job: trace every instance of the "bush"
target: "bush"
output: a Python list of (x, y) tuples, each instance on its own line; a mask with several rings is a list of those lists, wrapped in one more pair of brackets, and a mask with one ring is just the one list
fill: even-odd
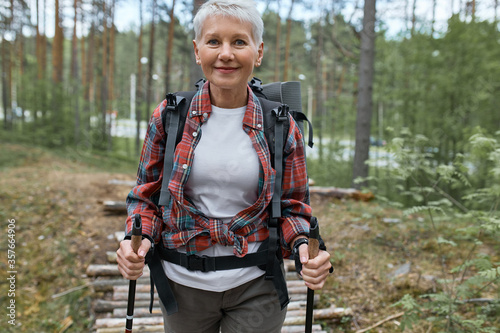
[[(424, 214), (437, 244), (436, 253), (440, 275), (438, 282), (440, 288), (433, 293), (416, 297), (407, 295), (394, 305), (403, 307), (405, 313), (401, 327), (403, 331), (421, 320), (426, 320), (441, 332), (496, 332), (499, 325), (500, 266), (498, 254), (500, 232), (500, 142), (492, 137), (487, 137), (479, 130), (469, 139), (469, 151), (456, 156), (451, 164), (438, 164), (431, 157), (433, 152), (426, 137), (419, 135), (414, 136), (407, 131), (401, 136), (393, 140), (390, 148), (394, 156), (396, 166), (387, 173), (394, 185), (395, 194), (403, 199), (395, 204), (406, 206), (405, 215), (411, 217)], [(484, 252), (486, 244), (495, 250), (496, 256)], [(442, 228), (441, 221), (446, 221), (454, 227), (450, 229)], [(387, 181), (386, 178), (371, 179), (376, 184)], [(455, 198), (456, 193), (464, 194)], [(483, 187), (476, 186), (484, 183)]]

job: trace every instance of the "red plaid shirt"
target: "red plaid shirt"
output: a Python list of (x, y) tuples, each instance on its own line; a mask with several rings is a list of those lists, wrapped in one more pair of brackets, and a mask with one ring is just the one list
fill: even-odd
[[(224, 224), (221, 220), (204, 216), (184, 194), (184, 187), (190, 174), (196, 146), (201, 136), (203, 122), (209, 120), (211, 112), (211, 104), (209, 92), (209, 81), (193, 98), (186, 121), (181, 142), (176, 147), (173, 167), (168, 188), (172, 199), (168, 207), (159, 207), (158, 203), (163, 175), (163, 165), (166, 137), (161, 117), (166, 104), (165, 100), (156, 108), (150, 120), (141, 155), (137, 177), (137, 184), (127, 197), (128, 216), (126, 225), (127, 233), (132, 229), (132, 217), (137, 213), (142, 215), (143, 233), (150, 236), (156, 241), (162, 239), (165, 247), (171, 249), (185, 246), (188, 254), (193, 254), (208, 248), (214, 244), (233, 245), (235, 256), (244, 256), (248, 251), (248, 242), (264, 241), (268, 236), (267, 221), (269, 216), (267, 208), (272, 198), (275, 179), (275, 171), (271, 166), (269, 149), (265, 137), (262, 110), (258, 99), (248, 87), (249, 98), (243, 121), (243, 128), (249, 136), (256, 151), (261, 165), (258, 188), (258, 198), (253, 205), (236, 214), (228, 224)], [(305, 203), (308, 186), (302, 136), (293, 118), (290, 116), (290, 125), (284, 149), (284, 161), (282, 195), (281, 203), (282, 213), (280, 221), (282, 251), (285, 257), (290, 256), (290, 243), (298, 235), (308, 233), (311, 214), (311, 207)]]

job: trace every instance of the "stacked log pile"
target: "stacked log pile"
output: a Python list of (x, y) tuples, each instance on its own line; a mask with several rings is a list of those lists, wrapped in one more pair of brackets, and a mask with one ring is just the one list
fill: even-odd
[[(122, 278), (117, 267), (115, 254), (111, 252), (108, 256), (109, 264), (88, 266), (86, 274), (93, 279), (92, 286), (94, 293), (93, 310), (96, 319), (93, 326), (93, 333), (120, 333), (124, 331), (129, 281)], [(150, 289), (149, 271), (146, 266), (143, 276), (137, 280), (137, 284), (134, 317), (134, 332), (163, 332), (163, 318), (160, 308), (157, 294), (155, 292), (155, 301), (152, 313), (149, 313)], [(293, 262), (286, 261), (285, 268), (287, 272), (287, 283), (291, 300), (288, 309), (282, 333), (295, 333), (304, 332), (306, 300), (307, 289), (302, 281), (298, 280), (293, 267)], [(313, 333), (326, 333), (317, 322), (323, 320), (338, 320), (345, 316), (351, 316), (353, 312), (349, 309), (332, 307), (314, 310), (314, 318), (316, 323), (313, 327)], [(320, 300), (317, 292), (315, 298), (315, 304)]]

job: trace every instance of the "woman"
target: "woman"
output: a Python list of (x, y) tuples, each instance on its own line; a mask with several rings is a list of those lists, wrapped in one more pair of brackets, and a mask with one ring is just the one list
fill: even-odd
[[(269, 151), (263, 131), (262, 110), (259, 102), (247, 84), (254, 68), (260, 66), (263, 56), (263, 21), (251, 0), (210, 0), (201, 7), (194, 19), (195, 38), (193, 42), (197, 65), (201, 66), (207, 81), (193, 99), (181, 141), (176, 148), (173, 169), (168, 187), (172, 198), (169, 207), (158, 207), (158, 194), (162, 183), (163, 153), (166, 140), (160, 113), (165, 107), (165, 101), (154, 111), (145, 141), (138, 172), (138, 184), (127, 197), (128, 208), (127, 231), (131, 230), (131, 217), (138, 212), (142, 217), (144, 238), (137, 255), (132, 251), (129, 239), (122, 241), (117, 252), (119, 269), (126, 279), (136, 279), (142, 274), (145, 258), (153, 240), (158, 241), (169, 251), (189, 255), (198, 254), (212, 257), (231, 256), (242, 258), (256, 252), (269, 235), (267, 225), (269, 217), (267, 210), (274, 189), (274, 171), (270, 165)], [(273, 282), (264, 278), (265, 271), (255, 266), (205, 272), (189, 269), (173, 262), (161, 261), (178, 305), (178, 312), (168, 316), (163, 305), (165, 332), (280, 332), (286, 312), (280, 304)], [(292, 119), (284, 151), (285, 161), (280, 225), (281, 245), (284, 256), (289, 258), (295, 243), (300, 244), (296, 250), (303, 265), (301, 273), (306, 285), (313, 290), (322, 288), (331, 267), (328, 253), (322, 250), (315, 259), (308, 260), (307, 242), (297, 240), (307, 237), (312, 210), (304, 201), (307, 189), (307, 180), (301, 133)]]

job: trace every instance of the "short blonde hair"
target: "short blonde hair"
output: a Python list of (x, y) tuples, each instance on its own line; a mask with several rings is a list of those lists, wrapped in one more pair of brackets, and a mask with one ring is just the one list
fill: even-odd
[(253, 0), (209, 0), (201, 6), (194, 18), (193, 22), (195, 35), (195, 39), (198, 41), (201, 36), (203, 24), (207, 17), (214, 16), (232, 17), (244, 22), (249, 22), (252, 26), (252, 32), (254, 40), (257, 44), (261, 44), (263, 35), (264, 25), (261, 16), (257, 9)]

